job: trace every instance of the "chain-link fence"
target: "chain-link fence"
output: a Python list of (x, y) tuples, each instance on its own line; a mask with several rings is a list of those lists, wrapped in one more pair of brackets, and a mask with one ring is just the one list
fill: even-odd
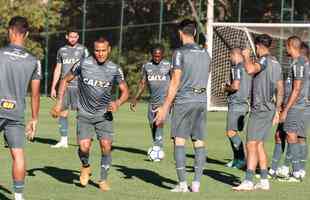
[[(76, 0), (68, 4), (69, 8), (63, 8), (61, 27), (53, 31), (49, 30), (48, 16), (47, 18), (45, 30), (40, 34), (44, 36), (42, 42), (45, 49), (45, 55), (42, 64), (44, 71), (44, 83), (41, 91), (48, 95), (52, 81), (53, 71), (56, 61), (56, 54), (58, 49), (66, 43), (65, 36), (67, 29), (73, 29), (78, 30), (80, 37), (80, 43), (84, 44), (91, 52), (93, 47), (93, 41), (99, 36), (104, 36), (109, 40), (113, 48), (111, 59), (122, 66), (129, 86), (131, 91), (135, 90), (137, 84), (140, 78), (140, 69), (143, 63), (150, 59), (149, 50), (153, 43), (160, 43), (166, 48), (165, 57), (170, 60), (171, 50), (179, 46), (178, 40), (175, 27), (178, 21), (186, 17), (191, 17), (192, 11), (190, 6), (187, 1), (180, 1), (176, 6), (176, 3), (163, 0), (149, 0), (145, 1), (137, 0), (115, 0), (111, 1), (105, 0)], [(201, 18), (206, 17), (202, 14), (206, 12), (206, 4), (207, 0), (198, 0), (195, 4), (198, 12)], [(46, 7), (51, 10), (51, 1), (48, 1)]]

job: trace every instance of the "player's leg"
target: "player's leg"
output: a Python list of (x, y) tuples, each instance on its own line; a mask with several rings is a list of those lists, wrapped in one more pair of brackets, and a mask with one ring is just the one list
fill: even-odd
[(9, 146), (12, 159), (12, 172), (13, 184), (14, 196), (15, 200), (23, 200), (23, 194), (25, 182), (25, 158), (24, 153), (25, 131), (24, 124), (21, 122), (9, 120), (6, 120), (9, 122), (5, 125), (4, 129), (4, 133), (6, 138), (7, 138), (8, 146)]
[(154, 123), (154, 119), (156, 114), (155, 111), (157, 107), (158, 106), (156, 106), (149, 104), (148, 109), (148, 118), (152, 134), (153, 144), (153, 146), (158, 146), (162, 148), (163, 148), (163, 124), (158, 126)]
[(58, 120), (59, 131), (60, 135), (61, 135), (60, 140), (57, 144), (50, 146), (53, 148), (67, 148), (68, 146), (68, 119), (69, 111), (67, 110), (63, 111), (62, 111)]
[(305, 166), (307, 161), (308, 153), (308, 146), (306, 141), (307, 137), (307, 130), (305, 122), (306, 122), (306, 118), (303, 118), (299, 127), (299, 131), (297, 132), (298, 136), (298, 142), (300, 150), (300, 156), (299, 158), (300, 162), (300, 166), (299, 175), (300, 179), (303, 179), (305, 177), (306, 173)]
[(78, 152), (78, 156), (81, 162), (81, 167), (80, 182), (82, 186), (86, 186), (87, 185), (91, 175), (91, 169), (89, 161), (89, 155), (91, 147), (92, 141), (92, 137), (93, 137), (95, 133), (94, 126), (91, 120), (87, 118), (82, 116), (78, 116), (77, 121), (77, 134), (79, 146)]
[(76, 111), (77, 110), (78, 88), (74, 86), (75, 87), (68, 87), (68, 88), (65, 94), (64, 101), (64, 106), (63, 104), (64, 111), (62, 111), (58, 120), (59, 128), (59, 132), (61, 136), (61, 137), (60, 141), (56, 144), (51, 146), (51, 147), (56, 148), (67, 148), (68, 146), (68, 130), (69, 124), (68, 120), (69, 112), (70, 109), (74, 111)]
[(276, 172), (278, 168), (279, 162), (283, 153), (285, 149), (286, 138), (286, 134), (283, 129), (283, 124), (279, 124), (276, 131), (274, 139), (275, 140), (275, 144), (273, 153), (271, 167), (269, 171), (269, 174), (273, 177), (277, 176), (276, 175)]
[[(261, 142), (264, 141), (268, 134), (267, 134), (270, 130), (272, 124), (271, 124), (273, 116), (273, 112), (269, 111), (267, 112), (251, 112), (248, 124), (247, 131), (247, 136), (246, 140), (247, 140), (246, 146), (247, 154), (247, 167), (245, 175), (245, 179), (239, 186), (235, 187), (232, 188), (235, 190), (253, 190), (254, 186), (253, 179), (255, 172), (259, 159), (263, 159), (262, 154), (262, 150)], [(261, 153), (262, 155), (259, 155), (259, 151)]]
[(186, 138), (188, 138), (190, 134), (191, 128), (192, 119), (189, 119), (187, 115), (190, 108), (186, 105), (180, 104), (175, 104), (172, 110), (172, 119), (171, 136), (174, 140), (174, 157), (176, 164), (176, 169), (178, 180), (178, 184), (175, 188), (170, 191), (175, 192), (188, 192), (188, 189), (186, 177), (186, 150), (185, 148)]
[(110, 190), (110, 187), (107, 181), (108, 176), (108, 172), (111, 166), (112, 161), (111, 150), (112, 144), (112, 140), (108, 139), (102, 139), (100, 140), (101, 154), (102, 152), (101, 159), (101, 169), (99, 186), (102, 191), (106, 191)]
[(58, 124), (60, 136), (60, 141), (54, 145), (51, 145), (52, 148), (67, 148), (68, 146), (68, 119), (70, 103), (70, 87), (69, 87), (66, 92), (64, 97), (64, 101), (63, 106), (64, 111), (62, 111), (60, 115), (58, 120)]
[(193, 127), (191, 131), (192, 133), (191, 138), (192, 138), (195, 155), (194, 172), (194, 177), (191, 188), (192, 192), (199, 192), (201, 179), (205, 165), (207, 156), (207, 152), (205, 146), (204, 139), (206, 135), (206, 130), (207, 112), (206, 105), (202, 104), (197, 104), (192, 111), (193, 115), (191, 116), (193, 121)]
[(272, 120), (274, 116), (274, 112), (272, 111), (268, 111), (261, 114), (260, 113), (262, 120), (259, 122), (264, 124), (258, 132), (260, 136), (261, 137), (257, 136), (258, 146), (257, 145), (258, 155), (258, 162), (260, 169), (260, 181), (256, 184), (254, 188), (256, 189), (269, 190), (270, 188), (270, 184), (268, 178), (268, 157), (264, 147), (264, 143), (267, 139), (270, 131), (272, 127)]
[(258, 159), (260, 170), (260, 182), (255, 185), (255, 189), (259, 189), (268, 190), (270, 189), (270, 184), (268, 178), (268, 159), (267, 154), (264, 147), (264, 142), (262, 141), (261, 140), (258, 144)]
[(101, 165), (100, 163), (101, 169), (101, 173), (99, 184), (99, 186), (102, 191), (106, 191), (110, 190), (110, 186), (107, 180), (108, 176), (108, 172), (111, 166), (112, 160), (111, 150), (112, 146), (113, 137), (114, 133), (113, 128), (113, 120), (112, 113), (109, 113), (110, 117), (106, 115), (101, 118), (101, 117), (98, 118), (95, 124), (95, 131), (97, 135), (97, 139), (100, 141), (101, 153)]
[(285, 121), (284, 125), (284, 129), (287, 133), (287, 136), (288, 148), (290, 152), (291, 156), (291, 160), (293, 171), (293, 178), (294, 178), (300, 179), (299, 172), (301, 166), (300, 165), (300, 146), (298, 143), (298, 134), (303, 130), (302, 125), (303, 127), (303, 112), (299, 110), (295, 109), (290, 109), (287, 115), (286, 121)]
[(305, 137), (299, 137), (298, 140), (298, 142), (300, 146), (300, 174), (301, 178), (304, 178), (306, 174), (306, 163), (308, 159), (307, 160), (308, 156), (308, 149), (307, 138)]
[(232, 167), (243, 168), (245, 164), (245, 160), (244, 162), (245, 157), (243, 145), (241, 138), (237, 131), (241, 131), (243, 130), (245, 114), (241, 112), (234, 112), (230, 111), (227, 115), (227, 122), (226, 135), (229, 139), (232, 149), (234, 153), (234, 157), (232, 161), (225, 166)]
[(188, 192), (188, 189), (186, 177), (186, 151), (185, 147), (186, 139), (184, 138), (179, 137), (175, 137), (174, 140), (174, 157), (176, 164), (176, 171), (178, 179), (179, 184), (173, 189), (170, 191), (175, 192)]

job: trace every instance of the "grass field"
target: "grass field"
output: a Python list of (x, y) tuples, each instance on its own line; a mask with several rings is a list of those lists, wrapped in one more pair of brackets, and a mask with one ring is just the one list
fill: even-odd
[[(272, 181), (272, 190), (267, 192), (260, 191), (250, 192), (233, 192), (230, 187), (244, 177), (244, 172), (239, 170), (226, 168), (224, 164), (231, 158), (230, 146), (224, 135), (225, 123), (225, 112), (212, 112), (208, 114), (207, 142), (208, 160), (202, 181), (202, 188), (199, 194), (190, 193), (182, 194), (171, 193), (169, 189), (176, 183), (176, 175), (173, 158), (172, 147), (169, 137), (169, 129), (167, 125), (165, 132), (165, 147), (166, 157), (161, 163), (153, 163), (146, 160), (146, 151), (151, 145), (151, 139), (146, 118), (146, 104), (139, 104), (137, 113), (130, 112), (126, 103), (115, 116), (115, 139), (113, 147), (113, 165), (109, 174), (112, 190), (106, 193), (100, 191), (96, 183), (99, 176), (100, 153), (97, 140), (94, 142), (90, 158), (93, 172), (90, 184), (86, 188), (79, 187), (79, 170), (80, 164), (76, 151), (74, 115), (70, 116), (70, 147), (66, 149), (51, 149), (50, 145), (56, 143), (59, 137), (56, 120), (52, 119), (48, 114), (53, 102), (49, 100), (43, 97), (40, 115), (39, 130), (35, 142), (26, 144), (27, 166), (28, 175), (26, 180), (25, 197), (28, 200), (97, 200), (101, 199), (114, 200), (161, 200), (186, 199), (235, 200), (251, 199), (256, 200), (269, 199), (279, 199), (310, 200), (309, 176), (301, 183), (283, 183)], [(0, 144), (0, 200), (12, 199), (11, 178), (11, 160), (7, 149), (3, 149), (3, 140), (1, 135)], [(193, 160), (192, 147), (188, 144), (187, 158), (188, 170), (188, 179), (190, 182), (193, 174), (192, 166)], [(270, 155), (272, 151), (272, 133), (266, 147)]]

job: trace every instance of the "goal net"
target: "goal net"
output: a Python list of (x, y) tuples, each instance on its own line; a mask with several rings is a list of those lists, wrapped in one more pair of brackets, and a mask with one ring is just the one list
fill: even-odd
[(290, 60), (286, 53), (285, 42), (288, 37), (295, 35), (300, 37), (304, 41), (308, 43), (310, 42), (310, 24), (280, 24), (242, 23), (212, 23), (211, 28), (212, 26), (212, 44), (209, 48), (209, 52), (212, 52), (211, 72), (208, 91), (209, 96), (208, 107), (209, 111), (216, 111), (227, 110), (227, 96), (222, 90), (222, 84), (229, 81), (231, 64), (229, 58), (229, 53), (232, 48), (248, 48), (252, 49), (253, 57), (255, 54), (255, 50), (254, 39), (256, 35), (264, 33), (270, 35), (273, 39), (271, 50), (271, 54), (275, 56), (281, 64), (283, 69), (284, 75), (285, 76), (289, 66)]

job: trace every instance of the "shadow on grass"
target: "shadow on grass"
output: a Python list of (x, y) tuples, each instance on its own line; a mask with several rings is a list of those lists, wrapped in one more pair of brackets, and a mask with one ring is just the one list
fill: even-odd
[(129, 147), (113, 146), (112, 145), (112, 150), (121, 151), (122, 151), (135, 154), (147, 155), (147, 151), (135, 148)]
[(47, 138), (35, 137), (33, 142), (45, 144), (53, 145), (57, 143), (58, 141), (54, 139)]
[(240, 182), (240, 177), (238, 177), (232, 174), (222, 171), (213, 170), (209, 169), (205, 169), (203, 173), (205, 175), (206, 175), (215, 180), (231, 186), (235, 186), (239, 185), (241, 181)]
[[(54, 139), (47, 138), (35, 137), (33, 142), (45, 144), (51, 145), (55, 145), (58, 141)], [(69, 146), (76, 146), (76, 147), (79, 145), (75, 144), (69, 144)]]
[[(76, 186), (83, 187), (79, 182), (79, 171), (75, 170), (62, 169), (60, 168), (50, 166), (46, 166), (42, 168), (36, 168), (28, 170), (27, 173), (28, 176), (36, 176), (35, 172), (42, 172), (54, 178), (60, 182), (68, 184), (75, 184)], [(91, 185), (95, 187), (99, 188), (99, 185), (96, 183), (90, 180), (89, 183)]]
[(118, 165), (113, 165), (113, 168), (114, 166), (116, 170), (124, 174), (124, 179), (131, 179), (135, 177), (145, 182), (167, 189), (171, 189), (171, 187), (169, 186), (167, 186), (167, 184), (171, 184), (175, 185), (177, 182), (173, 180), (162, 176), (157, 173), (146, 169), (142, 169), (130, 168), (126, 166)]
[[(207, 158), (207, 163), (212, 164), (222, 165), (226, 165), (227, 163), (227, 162), (215, 159), (208, 157)], [(186, 154), (186, 157), (191, 158), (195, 159), (194, 158), (194, 155), (192, 154)]]
[(12, 194), (12, 192), (6, 188), (1, 185), (0, 186), (0, 199), (3, 200), (12, 200), (10, 199), (2, 193), (2, 191), (8, 194)]

